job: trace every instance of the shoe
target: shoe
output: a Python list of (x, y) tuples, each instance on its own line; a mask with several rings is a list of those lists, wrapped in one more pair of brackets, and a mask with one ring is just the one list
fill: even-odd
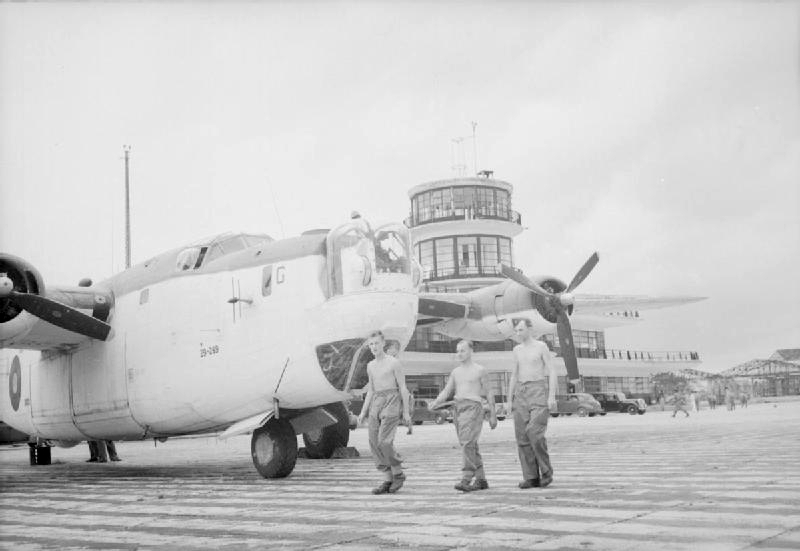
[(403, 486), (406, 476), (402, 473), (394, 476), (392, 481), (388, 489), (388, 493), (396, 493)]
[(454, 489), (455, 489), (462, 492), (468, 492), (473, 490), (474, 489), (470, 483), (469, 481), (463, 480), (456, 484), (455, 483)]
[(524, 480), (517, 485), (521, 489), (525, 489), (536, 488), (540, 487), (540, 479), (536, 478), (534, 479), (530, 479)]
[(107, 459), (97, 459), (96, 461), (99, 463), (104, 463), (108, 461)]
[(392, 483), (389, 481), (385, 481), (371, 491), (374, 495), (378, 495), (388, 493), (391, 485)]
[(540, 488), (544, 488), (548, 486), (552, 483), (553, 479), (552, 473), (550, 473), (550, 474), (546, 476), (542, 476), (540, 482)]
[(123, 461), (118, 457), (113, 457), (109, 459), (111, 460), (109, 461), (118, 462)]
[(476, 491), (490, 489), (487, 480), (483, 479), (476, 479), (473, 484), (470, 485), (470, 491)]
[(96, 458), (91, 458), (87, 460), (85, 461), (87, 462), (96, 462), (99, 460)]

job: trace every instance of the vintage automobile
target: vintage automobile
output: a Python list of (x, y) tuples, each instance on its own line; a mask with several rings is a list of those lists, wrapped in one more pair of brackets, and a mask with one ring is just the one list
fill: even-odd
[(412, 422), (416, 425), (420, 425), (427, 421), (441, 424), (448, 420), (448, 410), (442, 410), (430, 411), (428, 408), (433, 399), (425, 399), (419, 398), (414, 400), (414, 407), (412, 413)]
[(582, 417), (587, 415), (591, 417), (595, 416), (596, 414), (605, 415), (605, 412), (598, 401), (589, 394), (585, 393), (571, 393), (569, 394), (556, 396), (557, 404), (557, 411), (549, 413), (553, 417), (557, 417), (560, 415), (570, 415), (575, 414)]
[(621, 392), (614, 392), (612, 393), (593, 393), (593, 395), (601, 405), (605, 411), (626, 412), (632, 415), (638, 414), (642, 415), (646, 412), (647, 406), (644, 400), (640, 398), (634, 399), (627, 398), (625, 394)]

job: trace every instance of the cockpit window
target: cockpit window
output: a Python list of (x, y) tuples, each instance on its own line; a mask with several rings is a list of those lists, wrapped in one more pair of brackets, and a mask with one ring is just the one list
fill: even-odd
[(411, 273), (411, 265), (409, 251), (410, 250), (409, 235), (407, 228), (401, 225), (389, 225), (378, 228), (375, 233), (375, 243), (376, 271), (379, 273), (403, 273), (407, 274)]
[(327, 242), (329, 269), (329, 286), (331, 295), (343, 294), (361, 288), (367, 283), (369, 266), (374, 262), (375, 252), (371, 236), (372, 232), (367, 222), (361, 218), (334, 230), (328, 235)]
[(197, 268), (201, 259), (201, 247), (192, 247), (183, 250), (178, 255), (176, 261), (176, 271), (184, 271)]

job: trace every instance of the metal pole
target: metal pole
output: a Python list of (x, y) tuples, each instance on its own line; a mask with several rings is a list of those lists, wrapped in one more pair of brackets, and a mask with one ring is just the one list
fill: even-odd
[(472, 124), (473, 152), (474, 174), (476, 176), (478, 175), (477, 166), (477, 151), (476, 130), (477, 122), (472, 121)]
[(130, 200), (129, 177), (129, 158), (130, 146), (124, 146), (125, 176), (125, 245), (126, 261), (125, 268), (128, 269), (131, 265), (131, 242), (130, 219)]

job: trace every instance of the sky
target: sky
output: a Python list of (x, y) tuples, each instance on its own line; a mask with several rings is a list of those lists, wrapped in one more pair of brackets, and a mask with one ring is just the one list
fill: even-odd
[(124, 144), (131, 147), (132, 262), (228, 229), (262, 232), (277, 238), (340, 225), (356, 210), (372, 221), (400, 221), (409, 215), (408, 189), (419, 183), (458, 176), (459, 138), (468, 172), (487, 169), (514, 186), (512, 202), (527, 229), (515, 239), (515, 264), (529, 275), (549, 274), (568, 281), (594, 250), (602, 260), (578, 291), (588, 293), (704, 296), (708, 300), (676, 308), (648, 312), (637, 326), (607, 330), (608, 348), (699, 351), (705, 371), (719, 371), (783, 348), (800, 348), (800, 2), (369, 2), (0, 3), (0, 249), (32, 261), (48, 284), (75, 284), (84, 276), (99, 281), (124, 267)]

